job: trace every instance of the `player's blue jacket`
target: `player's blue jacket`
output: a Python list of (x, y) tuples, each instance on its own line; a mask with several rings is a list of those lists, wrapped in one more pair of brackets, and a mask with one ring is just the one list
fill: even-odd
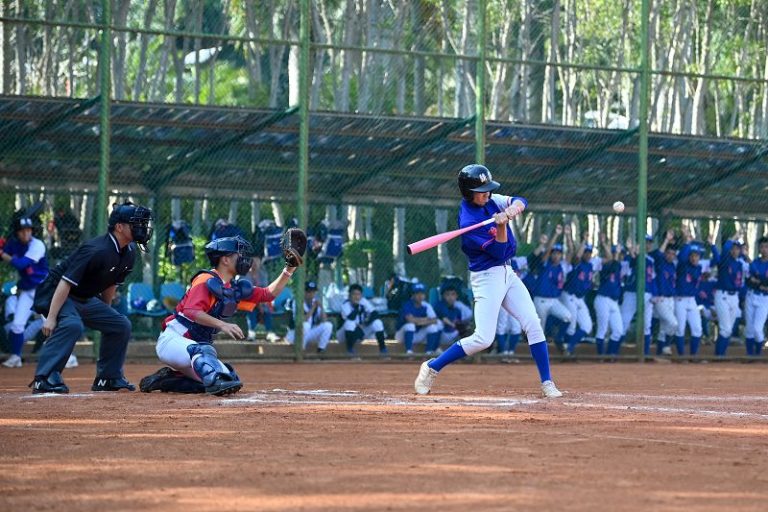
[(658, 248), (650, 253), (655, 263), (656, 277), (655, 290), (657, 295), (663, 297), (672, 297), (676, 295), (676, 262), (667, 262), (662, 252)]
[[(455, 323), (457, 320), (461, 320), (461, 311), (456, 306), (450, 307), (441, 299), (435, 306), (435, 313), (439, 319), (447, 318)], [(448, 324), (444, 324), (443, 332), (452, 333), (456, 331), (456, 329)]]
[(702, 269), (700, 265), (692, 265), (688, 260), (691, 250), (690, 246), (686, 244), (680, 252), (678, 256), (676, 287), (676, 296), (683, 297), (697, 297), (701, 280)]
[(597, 294), (617, 300), (621, 297), (621, 263), (613, 260), (605, 264), (600, 272), (600, 284), (597, 291)]
[(534, 296), (546, 298), (556, 298), (560, 296), (565, 282), (565, 274), (561, 264), (554, 265), (548, 260), (543, 267), (539, 275), (534, 292)]
[[(645, 281), (645, 292), (655, 296), (657, 294), (656, 283), (655, 260), (650, 254), (646, 254)], [(637, 284), (636, 271), (636, 264), (637, 258), (631, 255), (628, 259), (629, 266), (631, 271), (625, 280), (625, 292), (635, 292)]]
[(34, 289), (44, 281), (48, 273), (48, 264), (46, 256), (46, 249), (44, 243), (40, 240), (33, 237), (28, 244), (24, 244), (15, 238), (10, 239), (5, 245), (4, 252), (11, 256), (10, 264), (16, 269), (19, 275), (19, 280), (17, 283), (17, 287), (22, 290), (27, 290)]
[[(492, 267), (502, 265), (515, 256), (517, 244), (510, 227), (506, 225), (508, 241), (504, 244), (495, 240), (496, 232), (496, 224), (492, 224), (464, 233), (461, 237), (461, 247), (468, 259), (469, 271), (479, 271), (486, 270)], [(502, 211), (516, 200), (521, 200), (527, 207), (527, 201), (523, 198), (492, 194), (490, 199), (486, 205), (481, 207), (467, 200), (462, 200), (458, 216), (458, 224), (460, 229), (485, 220)]]
[(734, 292), (738, 292), (744, 283), (743, 266), (741, 259), (735, 259), (731, 256), (730, 251), (733, 245), (733, 240), (728, 240), (723, 245), (723, 253), (721, 254), (715, 245), (711, 245), (712, 254), (711, 263), (717, 265), (718, 271), (718, 275), (716, 288), (721, 291)]
[(591, 262), (586, 262), (580, 261), (568, 274), (564, 288), (564, 291), (577, 297), (582, 298), (591, 290), (594, 271)]
[[(757, 258), (750, 263), (749, 270), (750, 276), (756, 277), (762, 280), (763, 282), (768, 283), (768, 260), (764, 260)], [(762, 295), (768, 295), (768, 293), (755, 288), (751, 290), (755, 293)]]
[[(420, 306), (416, 306), (415, 302), (411, 299), (407, 300), (401, 308), (398, 320), (398, 329), (406, 323), (406, 316), (411, 315), (417, 318), (425, 318), (429, 317), (434, 318), (436, 317), (434, 310), (430, 304), (426, 301), (422, 302)], [(417, 330), (423, 327), (423, 326), (417, 328)]]

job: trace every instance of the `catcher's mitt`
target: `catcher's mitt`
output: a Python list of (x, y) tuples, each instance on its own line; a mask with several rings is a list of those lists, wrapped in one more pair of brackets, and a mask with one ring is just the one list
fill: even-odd
[(286, 264), (290, 267), (297, 267), (303, 264), (303, 257), (305, 253), (307, 245), (307, 238), (304, 232), (298, 228), (289, 228), (283, 235), (281, 242), (281, 247)]

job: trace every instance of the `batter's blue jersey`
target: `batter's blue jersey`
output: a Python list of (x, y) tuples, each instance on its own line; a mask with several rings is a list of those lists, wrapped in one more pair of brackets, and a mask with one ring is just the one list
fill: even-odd
[(555, 265), (548, 261), (541, 270), (536, 285), (533, 296), (547, 298), (556, 298), (560, 296), (565, 282), (565, 274), (562, 265), (559, 264)]
[[(496, 224), (491, 224), (473, 230), (461, 236), (461, 248), (467, 257), (470, 271), (480, 271), (504, 264), (516, 254), (516, 241), (508, 224), (506, 225), (508, 242), (503, 243), (496, 241)], [(516, 200), (521, 200), (527, 207), (527, 201), (523, 198), (493, 194), (485, 206), (478, 206), (468, 200), (462, 200), (458, 216), (458, 223), (460, 228), (466, 227), (485, 220), (502, 211)]]
[(617, 261), (610, 261), (604, 265), (600, 272), (600, 284), (597, 291), (597, 294), (617, 300), (621, 297), (621, 263)]
[(17, 283), (17, 287), (22, 290), (27, 290), (34, 289), (45, 280), (48, 273), (48, 264), (46, 256), (46, 249), (44, 243), (40, 240), (33, 237), (28, 244), (24, 244), (15, 238), (10, 239), (6, 244), (3, 251), (12, 257), (10, 264), (16, 269), (19, 275), (19, 279)]
[(593, 277), (594, 273), (594, 269), (591, 262), (586, 262), (580, 261), (569, 273), (565, 282), (564, 291), (577, 297), (582, 298), (591, 290)]

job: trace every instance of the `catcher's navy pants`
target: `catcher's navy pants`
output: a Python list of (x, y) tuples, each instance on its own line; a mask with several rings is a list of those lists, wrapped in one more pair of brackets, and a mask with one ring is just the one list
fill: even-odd
[(57, 325), (53, 332), (40, 351), (36, 376), (47, 376), (54, 371), (62, 372), (77, 342), (81, 338), (86, 327), (102, 332), (99, 356), (97, 363), (97, 376), (105, 378), (123, 378), (123, 368), (128, 344), (131, 334), (131, 323), (127, 318), (99, 299), (93, 298), (81, 301), (69, 297), (64, 303), (58, 316)]

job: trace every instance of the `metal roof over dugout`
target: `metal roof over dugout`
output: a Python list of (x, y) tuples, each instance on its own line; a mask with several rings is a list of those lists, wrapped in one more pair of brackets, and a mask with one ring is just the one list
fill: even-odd
[[(113, 102), (110, 188), (141, 195), (158, 191), (175, 196), (245, 198), (262, 197), (295, 198), (297, 185), (299, 121), (294, 109), (284, 111), (178, 105)], [(310, 118), (310, 151), (309, 202), (455, 205), (458, 197), (454, 178), (460, 168), (475, 159), (473, 119), (387, 117), (345, 113), (312, 112)], [(624, 200), (631, 214), (636, 203), (638, 132), (490, 122), (486, 124), (487, 137), (486, 163), (503, 186), (500, 192), (527, 196), (533, 209), (593, 212), (608, 211), (615, 200)], [(651, 133), (649, 145), (648, 213), (654, 215), (767, 217), (768, 210), (768, 141), (721, 139)], [(0, 184), (28, 189), (43, 186), (47, 189), (95, 189), (98, 181), (99, 153), (99, 98), (85, 100), (0, 96)]]

